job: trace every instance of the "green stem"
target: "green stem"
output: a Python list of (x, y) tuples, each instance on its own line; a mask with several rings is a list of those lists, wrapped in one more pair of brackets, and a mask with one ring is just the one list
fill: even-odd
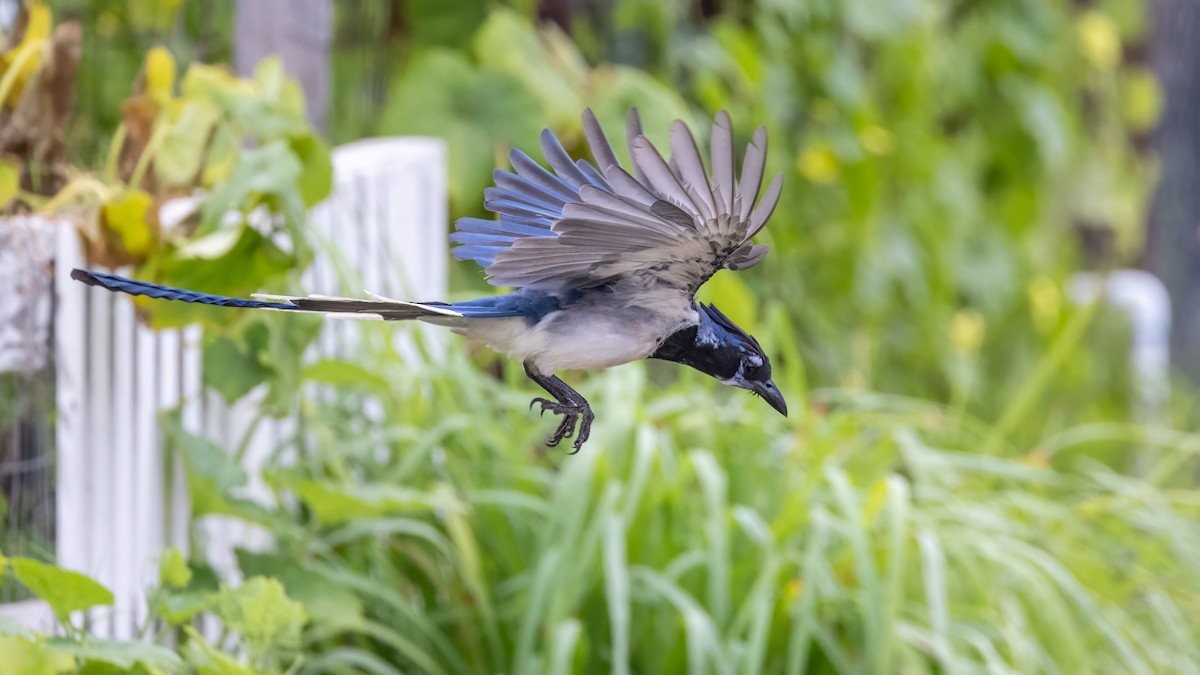
[(1040, 361), (1032, 374), (1023, 384), (1006, 408), (986, 440), (983, 451), (983, 455), (995, 455), (1012, 431), (1023, 420), (1042, 394), (1049, 379), (1059, 368), (1080, 342), (1103, 300), (1102, 294), (1075, 315), (1057, 338), (1046, 355)]
[(129, 186), (133, 188), (139, 188), (146, 172), (154, 156), (157, 152), (163, 141), (168, 130), (168, 126), (164, 124), (158, 124), (155, 128), (150, 139), (138, 160), (129, 182)]
[(251, 422), (244, 433), (235, 451), (235, 457), (239, 464), (244, 463), (245, 457), (256, 431), (266, 416), (266, 413), (260, 410)]
[(120, 154), (128, 134), (128, 127), (122, 122), (118, 127), (111, 141), (105, 164), (104, 177), (105, 182), (110, 184), (116, 181), (119, 166)]

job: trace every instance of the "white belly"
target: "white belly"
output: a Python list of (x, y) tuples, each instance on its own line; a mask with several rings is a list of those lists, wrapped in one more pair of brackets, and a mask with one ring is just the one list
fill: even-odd
[(649, 357), (666, 337), (686, 321), (686, 317), (674, 317), (624, 309), (612, 313), (601, 311), (564, 311), (549, 316), (535, 326), (530, 326), (521, 318), (479, 319), (471, 321), (466, 328), (459, 331), (471, 339), (531, 364), (540, 372), (548, 374), (563, 370), (590, 370), (606, 368)]

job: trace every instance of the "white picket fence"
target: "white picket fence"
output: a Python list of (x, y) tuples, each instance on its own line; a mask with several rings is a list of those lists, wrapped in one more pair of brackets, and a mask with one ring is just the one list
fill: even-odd
[[(183, 425), (226, 448), (235, 449), (258, 416), (255, 391), (231, 407), (202, 387), (199, 328), (153, 332), (136, 321), (131, 299), (70, 280), (71, 268), (85, 266), (75, 232), (63, 226), (58, 233), (55, 267), (55, 354), (57, 373), (57, 557), (60, 565), (92, 576), (115, 592), (115, 605), (87, 617), (96, 634), (128, 638), (145, 619), (145, 592), (156, 580), (156, 560), (165, 546), (188, 547), (189, 508), (182, 466), (177, 459), (165, 457), (157, 412), (180, 406)], [(311, 213), (320, 253), (304, 279), (311, 292), (361, 295), (363, 288), (389, 297), (444, 298), (447, 272), (446, 158), (442, 141), (429, 138), (368, 139), (334, 149), (334, 194)], [(206, 517), (201, 524), (206, 555), (219, 570), (232, 575), (235, 546), (255, 547), (269, 541), (268, 535), (226, 518)], [(255, 471), (291, 429), (291, 420), (265, 420), (255, 428), (243, 458), (252, 482), (240, 496), (265, 500), (268, 494)], [(330, 322), (314, 347), (313, 357), (343, 355), (353, 344), (356, 322)], [(0, 613), (45, 630), (54, 623), (43, 604), (33, 602), (0, 608)], [(402, 327), (396, 331), (399, 348), (412, 347)]]

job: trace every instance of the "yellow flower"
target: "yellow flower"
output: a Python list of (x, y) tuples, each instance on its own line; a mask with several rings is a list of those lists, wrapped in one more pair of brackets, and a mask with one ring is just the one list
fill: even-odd
[(1027, 291), (1032, 316), (1035, 326), (1039, 329), (1044, 331), (1053, 327), (1059, 318), (1062, 302), (1062, 295), (1056, 283), (1050, 279), (1043, 277), (1039, 277), (1030, 282)]
[(886, 155), (890, 154), (893, 148), (893, 136), (888, 130), (876, 125), (873, 125), (863, 130), (860, 135), (860, 141), (862, 145), (869, 153), (877, 155)]
[(798, 578), (795, 578), (788, 581), (785, 587), (784, 596), (784, 601), (786, 605), (791, 605), (800, 595), (803, 592), (804, 584), (802, 580)]
[(950, 335), (950, 340), (953, 347), (959, 354), (967, 354), (976, 352), (982, 344), (986, 328), (986, 322), (982, 315), (970, 308), (957, 311), (951, 322)]
[(1097, 11), (1089, 11), (1081, 15), (1076, 26), (1078, 37), (1083, 54), (1097, 69), (1110, 73), (1120, 61), (1122, 48), (1117, 25), (1109, 16)]
[(822, 143), (807, 147), (801, 153), (798, 159), (798, 167), (802, 175), (812, 182), (820, 184), (832, 184), (837, 180), (839, 172), (839, 162), (837, 156), (827, 144)]
[(1144, 68), (1138, 68), (1131, 71), (1125, 82), (1125, 91), (1121, 101), (1121, 112), (1129, 127), (1136, 132), (1145, 132), (1150, 130), (1159, 122), (1164, 105), (1164, 96), (1160, 83), (1152, 72)]
[(173, 95), (176, 67), (172, 54), (166, 49), (162, 47), (155, 47), (147, 53), (144, 66), (145, 72), (145, 90), (151, 99), (161, 105), (170, 101)]

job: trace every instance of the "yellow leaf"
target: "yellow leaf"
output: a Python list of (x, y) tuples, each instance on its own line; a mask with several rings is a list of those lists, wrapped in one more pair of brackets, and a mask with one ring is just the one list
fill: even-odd
[(104, 204), (102, 212), (105, 225), (117, 235), (125, 251), (133, 256), (143, 256), (150, 252), (154, 242), (154, 229), (147, 218), (153, 200), (150, 195), (141, 190), (132, 189), (124, 192)]
[(27, 6), (28, 16), (25, 31), (19, 44), (3, 54), (0, 60), (4, 67), (3, 85), (0, 85), (0, 94), (5, 105), (12, 107), (20, 97), (28, 81), (42, 65), (41, 49), (51, 32), (52, 22), (51, 9), (39, 0), (32, 0)]
[(1078, 19), (1076, 27), (1082, 53), (1092, 65), (1101, 71), (1110, 72), (1117, 66), (1121, 57), (1122, 47), (1117, 25), (1109, 16), (1097, 11), (1090, 11), (1085, 13)]
[(0, 160), (0, 207), (7, 206), (17, 196), (19, 189), (21, 170), (21, 166), (18, 161), (10, 159)]
[(152, 100), (161, 105), (167, 104), (173, 97), (173, 91), (176, 69), (175, 61), (172, 55), (166, 48), (157, 47), (152, 49), (147, 53), (144, 66), (146, 93)]
[(1143, 133), (1153, 129), (1159, 122), (1164, 106), (1164, 96), (1160, 83), (1152, 71), (1144, 68), (1132, 69), (1123, 85), (1126, 93), (1121, 97), (1121, 113), (1132, 131)]

